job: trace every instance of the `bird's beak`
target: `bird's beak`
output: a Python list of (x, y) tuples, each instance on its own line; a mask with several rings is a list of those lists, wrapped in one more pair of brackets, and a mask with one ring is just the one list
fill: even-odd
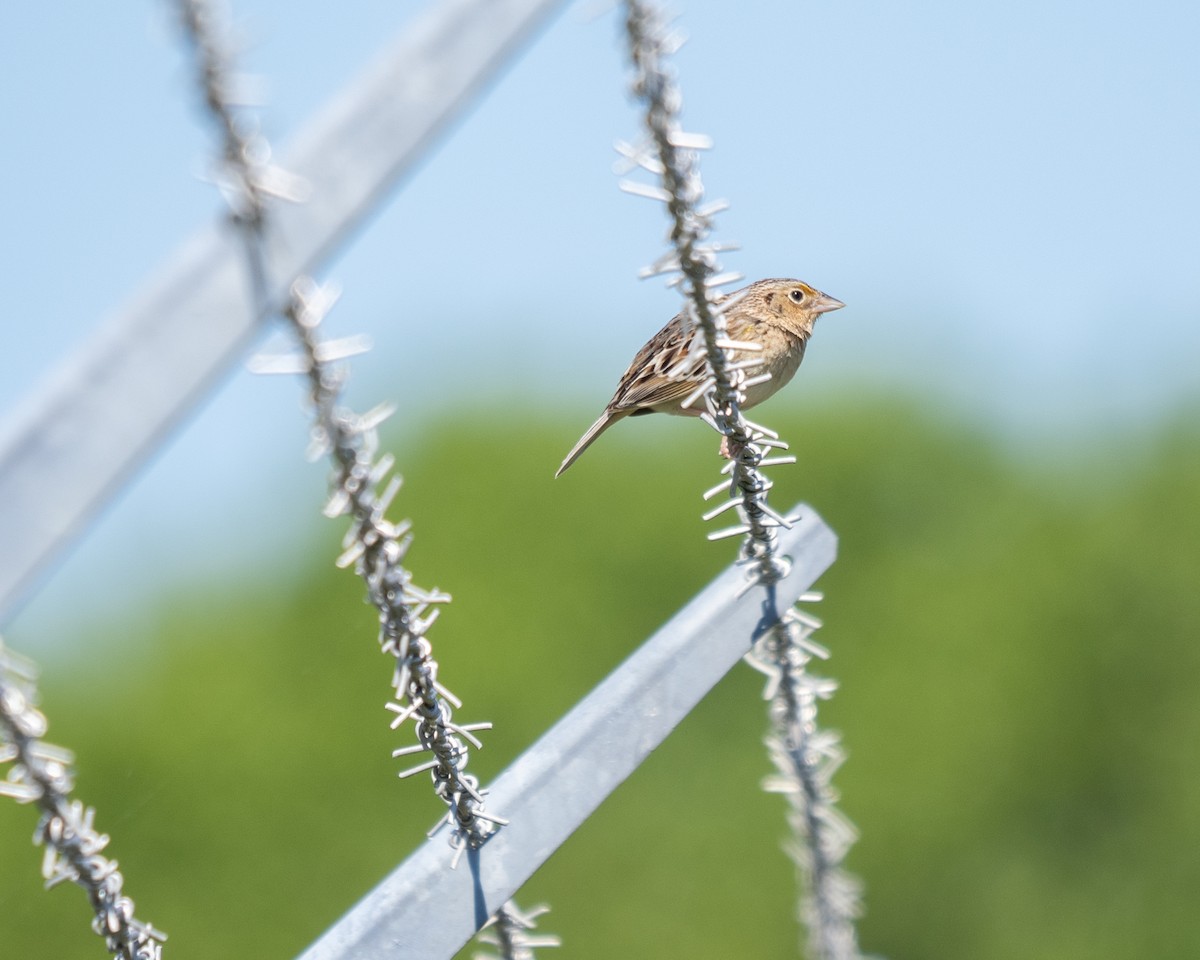
[(846, 305), (841, 301), (824, 293), (820, 293), (815, 303), (811, 308), (816, 313), (821, 314), (834, 311), (842, 308)]

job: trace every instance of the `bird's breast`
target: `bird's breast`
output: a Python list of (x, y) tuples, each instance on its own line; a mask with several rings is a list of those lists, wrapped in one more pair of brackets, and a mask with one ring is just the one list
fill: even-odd
[(768, 372), (772, 375), (770, 380), (755, 385), (746, 390), (746, 401), (742, 406), (748, 408), (764, 401), (788, 383), (795, 375), (803, 359), (806, 341), (800, 340), (788, 349), (780, 351), (772, 357), (768, 347), (762, 368), (752, 368), (747, 371), (747, 378), (753, 378), (764, 372)]

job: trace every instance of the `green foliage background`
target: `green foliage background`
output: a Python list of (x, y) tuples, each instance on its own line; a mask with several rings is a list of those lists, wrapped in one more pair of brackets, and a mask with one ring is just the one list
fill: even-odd
[[(823, 580), (822, 640), (834, 653), (824, 670), (842, 685), (822, 718), (842, 732), (851, 757), (836, 779), (862, 838), (849, 863), (867, 885), (863, 948), (893, 958), (1194, 957), (1200, 954), (1200, 776), (1200, 588), (1200, 431), (1190, 413), (1153, 433), (1040, 459), (1009, 453), (977, 430), (891, 398), (839, 403), (789, 420), (778, 402), (765, 416), (799, 451), (800, 466), (774, 469), (776, 505), (808, 500), (840, 534), (840, 560)], [(43, 696), (53, 740), (79, 754), (79, 796), (97, 807), (141, 916), (170, 932), (169, 958), (292, 957), (413, 848), (440, 811), (424, 783), (397, 783), (389, 751), (402, 741), (387, 729), (388, 674), (357, 579), (331, 566), (341, 528), (318, 518), (313, 505), (307, 574), (289, 583), (272, 576), (163, 598), (153, 629), (136, 636), (106, 636), (104, 624), (86, 624), (87, 648), (44, 665)], [(732, 558), (733, 545), (705, 543), (698, 492), (716, 480), (715, 441), (699, 426), (652, 417), (614, 430), (560, 481), (549, 477), (586, 418), (552, 418), (518, 412), (452, 418), (397, 447), (407, 481), (397, 509), (414, 519), (417, 541), (408, 558), (419, 583), (449, 589), (456, 597), (433, 632), (444, 679), (467, 703), (458, 716), (497, 723), (471, 764), (487, 782)], [(562, 958), (798, 956), (792, 869), (778, 848), (785, 835), (782, 800), (757, 790), (767, 766), (760, 676), (740, 666), (520, 894), (521, 903), (551, 902), (545, 927), (565, 937)], [(77, 888), (41, 893), (32, 809), (0, 803), (0, 911), (4, 957), (103, 957)]]

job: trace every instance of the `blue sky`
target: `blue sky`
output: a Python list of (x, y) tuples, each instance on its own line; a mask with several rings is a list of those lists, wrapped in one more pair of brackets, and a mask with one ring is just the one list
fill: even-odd
[[(693, 0), (679, 6), (690, 41), (678, 57), (686, 126), (715, 138), (701, 165), (709, 197), (731, 200), (716, 233), (744, 247), (724, 262), (750, 276), (797, 275), (849, 304), (822, 324), (800, 377), (775, 403), (820, 402), (868, 387), (921, 391), (1034, 451), (1149, 423), (1200, 396), (1200, 175), (1200, 8), (1186, 2), (1096, 3), (1050, 0), (997, 3), (744, 3)], [(569, 3), (328, 270), (345, 290), (331, 332), (368, 331), (379, 347), (354, 365), (355, 397), (363, 407), (392, 396), (415, 422), (449, 406), (525, 398), (577, 409), (581, 430), (604, 402), (635, 349), (676, 310), (676, 294), (635, 275), (663, 249), (663, 210), (617, 191), (612, 141), (638, 134), (613, 7)], [(76, 4), (9, 4), (0, 15), (0, 116), (8, 132), (0, 194), (8, 317), (0, 359), (0, 409), (8, 410), (194, 229), (220, 211), (215, 191), (200, 179), (212, 147), (167, 4)], [(60, 611), (103, 586), (112, 604), (133, 606), (170, 571), (205, 577), (256, 564), (313, 525), (324, 472), (300, 459), (306, 433), (294, 383), (237, 372), (150, 467), (12, 627), (17, 633), (59, 630)], [(309, 112), (354, 75), (423, 4), (346, 0), (335, 4), (247, 0), (231, 5), (245, 43), (242, 66), (263, 79), (265, 131), (281, 145)]]

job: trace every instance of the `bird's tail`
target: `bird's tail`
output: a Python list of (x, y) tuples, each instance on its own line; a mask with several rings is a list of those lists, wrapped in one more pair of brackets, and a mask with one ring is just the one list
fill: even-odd
[(584, 434), (568, 454), (555, 474), (556, 478), (566, 471), (585, 450), (607, 429), (613, 424), (627, 415), (627, 411), (618, 411), (606, 408), (601, 415)]

